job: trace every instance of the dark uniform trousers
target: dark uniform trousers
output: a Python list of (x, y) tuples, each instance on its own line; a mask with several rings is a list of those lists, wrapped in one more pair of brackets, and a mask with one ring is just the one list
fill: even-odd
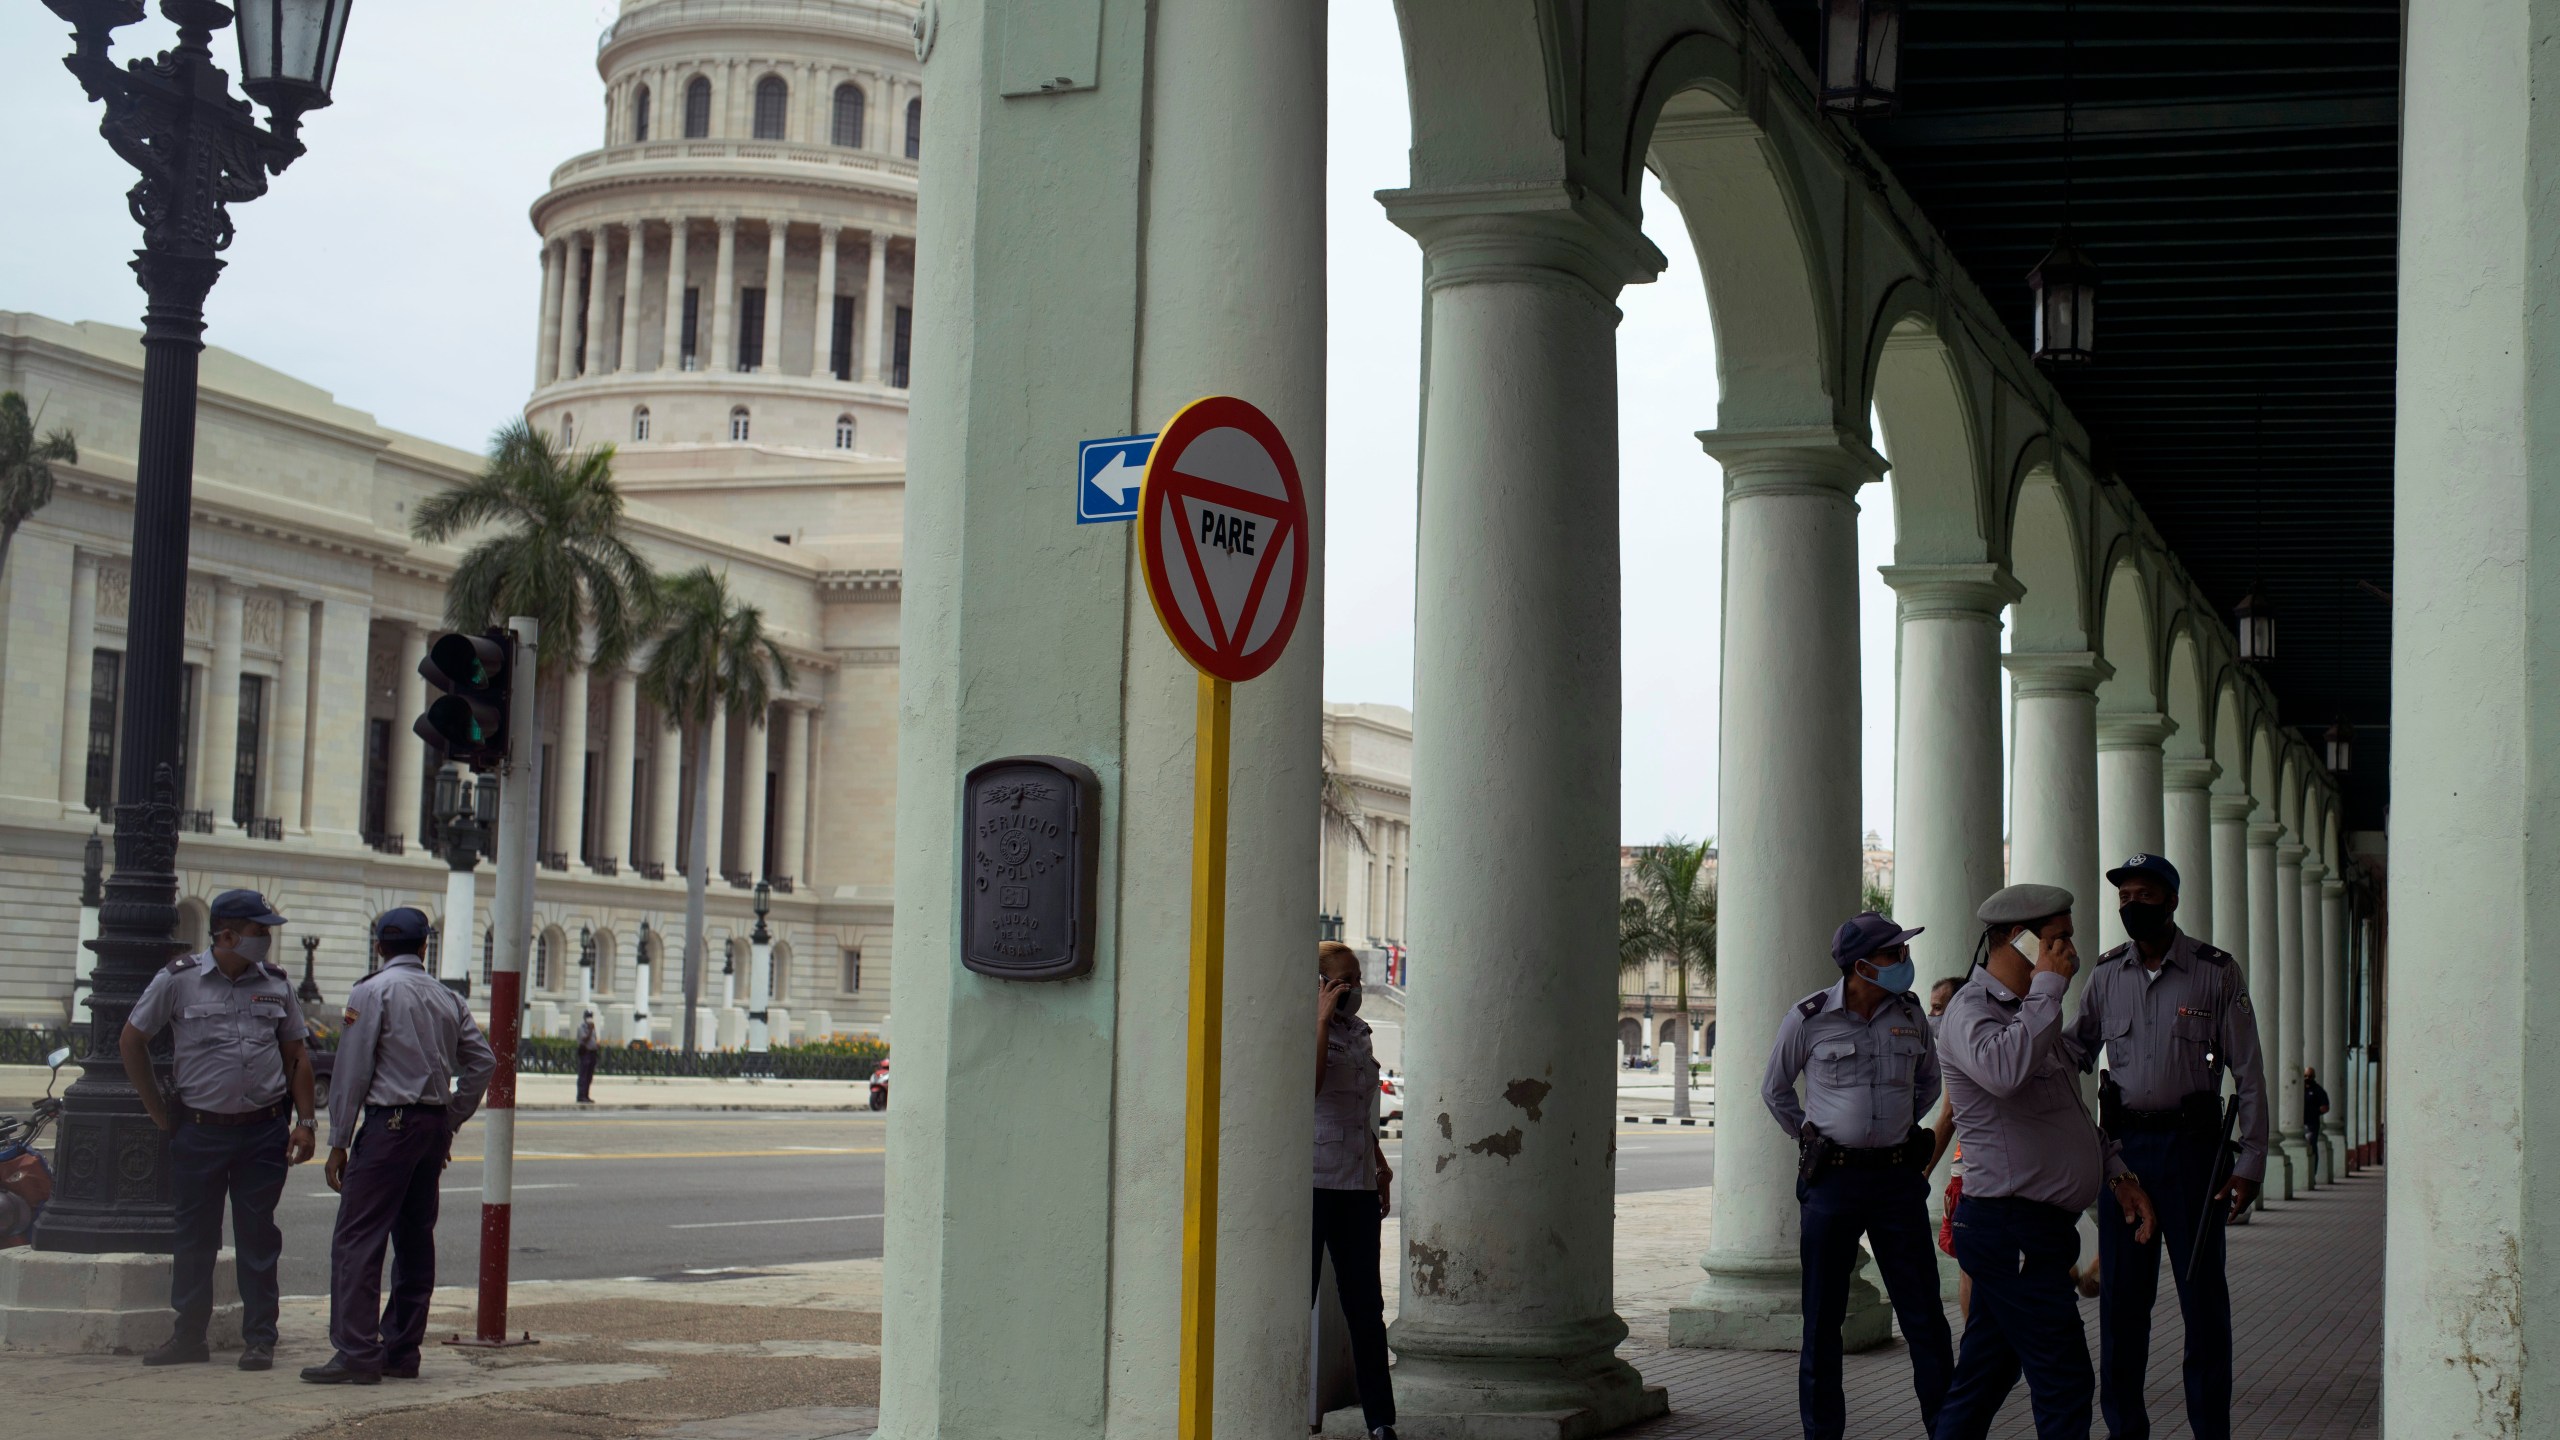
[(1936, 1440), (1981, 1440), (2022, 1373), (2028, 1384), (2037, 1440), (2088, 1440), (2094, 1381), (2070, 1271), (2078, 1255), (2077, 1213), (2058, 1206), (2012, 1197), (1981, 1198), (1967, 1193), (1960, 1199), (1952, 1231), (1956, 1261), (1973, 1283), (1972, 1300), (1953, 1380), (1933, 1433)]
[(577, 1054), (576, 1086), (575, 1099), (579, 1102), (591, 1102), (591, 1089), (599, 1058), (598, 1051), (580, 1049)]
[(1949, 1386), (1953, 1358), (1928, 1215), (1926, 1178), (1906, 1164), (1885, 1168), (1828, 1167), (1810, 1183), (1802, 1199), (1801, 1262), (1805, 1321), (1798, 1376), (1800, 1417), (1807, 1440), (1841, 1440), (1847, 1431), (1842, 1379), (1842, 1330), (1863, 1234), (1870, 1238), (1881, 1276), (1907, 1342), (1924, 1426), (1934, 1426)]
[(181, 1122), (168, 1141), (176, 1224), (171, 1299), (178, 1336), (200, 1341), (206, 1336), (213, 1306), (213, 1272), (219, 1250), (226, 1197), (232, 1214), (237, 1284), (243, 1304), (243, 1343), (271, 1347), (277, 1342), (282, 1238), (274, 1217), (287, 1177), (288, 1120), (281, 1112), (267, 1121), (238, 1127)]
[(2173, 1273), (2187, 1276), (2178, 1286), (2186, 1334), (2184, 1381), (2189, 1427), (2196, 1440), (2228, 1440), (2233, 1379), (2232, 1343), (2224, 1226), (2218, 1219), (2207, 1226), (2201, 1253), (2192, 1255), (2200, 1213), (2213, 1202), (2208, 1192), (2218, 1136), (2193, 1130), (2121, 1135), (2122, 1156), (2153, 1200), (2160, 1229), (2149, 1244), (2136, 1244), (2110, 1189), (2099, 1201), (2101, 1300), (2101, 1406), (2113, 1440), (2145, 1440), (2152, 1433), (2143, 1395), (2161, 1252), (2165, 1241)]
[(1380, 1273), (1381, 1219), (1377, 1191), (1316, 1188), (1313, 1192), (1314, 1251), (1311, 1257), (1311, 1295), (1320, 1293), (1322, 1262), (1327, 1249), (1333, 1256), (1339, 1298), (1349, 1335), (1365, 1424), (1368, 1428), (1391, 1427), (1396, 1419), (1389, 1368)]
[[(441, 1106), (367, 1107), (344, 1173), (332, 1250), (330, 1333), (339, 1358), (348, 1368), (377, 1372), (387, 1367), (406, 1368), (418, 1360), (435, 1279), (434, 1233), (439, 1211), (439, 1181), (449, 1152), (450, 1134)], [(387, 1304), (381, 1299), (385, 1245), (393, 1251), (391, 1293)]]

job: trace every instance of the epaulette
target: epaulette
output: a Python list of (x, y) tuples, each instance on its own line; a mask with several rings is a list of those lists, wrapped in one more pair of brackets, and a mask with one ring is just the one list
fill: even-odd
[(2205, 943), (2199, 941), (2194, 949), (2198, 958), (2215, 965), (2227, 967), (2236, 964), (2235, 958), (2227, 952)]
[(1807, 1019), (1815, 1017), (1826, 1007), (1830, 994), (1830, 990), (1826, 989), (1815, 993), (1799, 1004), (1797, 1008), (1800, 1015)]
[(174, 958), (165, 968), (167, 973), (180, 974), (194, 967), (198, 957), (192, 954), (185, 954)]
[(2134, 941), (2128, 941), (2102, 952), (2098, 963), (2105, 964), (2121, 959), (2133, 958), (2135, 951)]
[(290, 976), (284, 968), (272, 962), (260, 962), (260, 968), (264, 973), (272, 978), (282, 981), (290, 981)]

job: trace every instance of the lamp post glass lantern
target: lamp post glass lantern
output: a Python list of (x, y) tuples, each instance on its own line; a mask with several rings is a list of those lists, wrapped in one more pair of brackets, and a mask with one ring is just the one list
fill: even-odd
[(1893, 114), (1898, 107), (1898, 68), (1904, 0), (1825, 0), (1821, 48), (1821, 106), (1827, 111), (1854, 116), (1879, 117)]
[(176, 44), (150, 61), (121, 63), (111, 54), (115, 31), (145, 19), (143, 0), (45, 0), (48, 8), (72, 27), (74, 47), (64, 63), (103, 112), (99, 130), (109, 147), (140, 175), (127, 198), (143, 239), (131, 265), (146, 296), (141, 416), (134, 454), (134, 508), (112, 875), (101, 906), (84, 1073), (66, 1093), (58, 1144), (59, 1186), (32, 1234), (35, 1248), (52, 1251), (169, 1253), (174, 1247), (175, 1218), (165, 1142), (123, 1073), (116, 1040), (150, 976), (182, 948), (177, 938), (178, 763), (198, 373), (207, 297), (235, 233), (228, 206), (254, 199), (302, 154), (300, 115), (329, 103), (350, 0), (251, 0), (242, 34), (245, 87), (270, 113), (264, 126), (234, 94), (212, 51), (213, 33), (234, 22), (232, 7), (210, 0), (160, 0), (160, 13), (177, 28)]
[(2050, 365), (2080, 365), (2092, 359), (2096, 294), (2102, 278), (2096, 266), (2071, 240), (2067, 231), (2026, 279), (2034, 294), (2033, 347), (2035, 361)]
[(2325, 766), (2332, 774), (2345, 774), (2350, 771), (2352, 736), (2352, 728), (2341, 719), (2329, 727), (2324, 736)]
[(2257, 588), (2253, 587), (2236, 605), (2234, 615), (2238, 659), (2262, 665), (2276, 659), (2275, 613), (2271, 604)]

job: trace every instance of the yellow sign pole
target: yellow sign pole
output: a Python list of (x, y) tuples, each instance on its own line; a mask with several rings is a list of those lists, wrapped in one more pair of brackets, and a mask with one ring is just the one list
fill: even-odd
[(1178, 1434), (1181, 1440), (1210, 1440), (1213, 1408), (1222, 1016), (1231, 694), (1231, 682), (1202, 673), (1197, 676), (1197, 722), (1190, 944), (1189, 1089), (1187, 1107)]

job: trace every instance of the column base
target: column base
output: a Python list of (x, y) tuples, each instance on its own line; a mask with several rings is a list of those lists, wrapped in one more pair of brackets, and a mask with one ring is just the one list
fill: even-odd
[[(173, 1257), (139, 1252), (90, 1254), (38, 1251), (22, 1246), (0, 1251), (0, 1349), (70, 1354), (140, 1354), (171, 1339), (175, 1318), (169, 1304)], [(208, 1341), (215, 1349), (234, 1348), (240, 1343), (243, 1310), (237, 1292), (233, 1250), (219, 1251), (214, 1268), (214, 1307), (208, 1329)]]
[[(1688, 1303), (1669, 1310), (1669, 1340), (1675, 1348), (1797, 1351), (1802, 1346), (1804, 1319), (1801, 1264), (1795, 1257), (1721, 1257), (1711, 1253), (1704, 1262), (1710, 1278), (1698, 1287)], [(1878, 1348), (1891, 1340), (1892, 1312), (1879, 1289), (1866, 1276), (1869, 1259), (1862, 1250), (1851, 1286), (1842, 1333), (1845, 1350), (1854, 1353)]]
[[(1488, 1334), (1396, 1322), (1389, 1339), (1399, 1358), (1393, 1372), (1398, 1414), (1396, 1433), (1414, 1440), (1583, 1440), (1668, 1413), (1667, 1390), (1651, 1384), (1614, 1352), (1627, 1333), (1624, 1323), (1613, 1314), (1578, 1325)], [(1366, 1436), (1357, 1406), (1327, 1414), (1322, 1432), (1325, 1436)]]
[(2292, 1199), (2297, 1191), (2307, 1193), (2317, 1188), (2315, 1157), (2297, 1133), (2285, 1138), (2280, 1148), (2287, 1170), (2285, 1198)]

